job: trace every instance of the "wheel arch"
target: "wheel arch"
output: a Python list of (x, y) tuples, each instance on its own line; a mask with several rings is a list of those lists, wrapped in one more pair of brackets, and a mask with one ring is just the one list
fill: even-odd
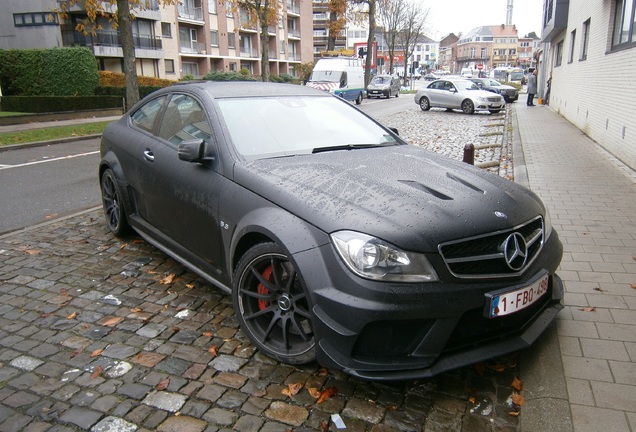
[(119, 185), (120, 190), (123, 197), (124, 210), (127, 215), (134, 213), (134, 208), (127, 182), (121, 165), (113, 153), (109, 152), (104, 156), (100, 162), (98, 172), (98, 179), (100, 183), (103, 175), (106, 170), (109, 169), (113, 172), (116, 180)]

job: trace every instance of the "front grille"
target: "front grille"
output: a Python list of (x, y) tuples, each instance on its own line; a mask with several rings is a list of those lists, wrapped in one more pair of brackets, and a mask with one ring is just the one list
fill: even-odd
[[(544, 241), (544, 231), (543, 220), (540, 216), (524, 224), (507, 230), (461, 240), (444, 243), (439, 246), (440, 253), (448, 269), (455, 277), (462, 278), (508, 277), (521, 274), (531, 264), (541, 251)], [(519, 258), (519, 254), (515, 255), (515, 241), (518, 246), (517, 251), (527, 250), (523, 261)]]
[(486, 99), (490, 102), (500, 102), (501, 100), (501, 98), (499, 97), (489, 97)]

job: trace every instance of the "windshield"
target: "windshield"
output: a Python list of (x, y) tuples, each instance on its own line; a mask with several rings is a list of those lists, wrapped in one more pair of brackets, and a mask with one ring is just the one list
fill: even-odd
[(292, 97), (246, 98), (220, 99), (218, 103), (222, 116), (225, 121), (232, 142), (237, 151), (248, 160), (303, 154), (309, 154), (316, 149), (327, 147), (367, 145), (376, 145), (380, 146), (399, 143), (393, 135), (347, 103), (335, 97), (296, 96)]
[(458, 89), (459, 91), (466, 90), (479, 90), (479, 88), (474, 82), (470, 81), (456, 81), (454, 83)]
[(378, 76), (377, 76), (372, 79), (371, 84), (386, 84), (390, 83), (391, 79), (390, 77)]
[(310, 76), (309, 81), (313, 81), (334, 82), (339, 83), (342, 77), (343, 71), (316, 71), (314, 70)]
[(513, 81), (517, 81), (522, 79), (524, 74), (522, 73), (524, 72), (512, 72), (510, 75), (510, 80)]

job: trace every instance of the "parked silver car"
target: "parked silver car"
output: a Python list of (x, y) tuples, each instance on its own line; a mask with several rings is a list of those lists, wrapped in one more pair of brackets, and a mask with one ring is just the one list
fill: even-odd
[(426, 87), (418, 90), (414, 98), (415, 103), (418, 104), (423, 111), (427, 111), (432, 107), (439, 107), (449, 109), (460, 109), (467, 114), (472, 114), (476, 111), (488, 111), (493, 114), (499, 112), (504, 108), (505, 104), (504, 98), (500, 95), (480, 89), (475, 83), (467, 79), (441, 79), (432, 82)]
[(385, 75), (376, 75), (371, 81), (367, 87), (367, 94), (368, 98), (375, 97), (384, 97), (389, 98), (392, 96), (399, 97), (400, 87), (400, 80), (397, 76)]

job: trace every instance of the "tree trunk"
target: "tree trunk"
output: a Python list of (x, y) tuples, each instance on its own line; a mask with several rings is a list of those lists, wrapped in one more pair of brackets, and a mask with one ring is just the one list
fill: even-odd
[(268, 26), (267, 22), (263, 19), (260, 20), (261, 26), (261, 32), (260, 36), (261, 48), (261, 77), (263, 82), (269, 82), (269, 39)]
[(132, 28), (132, 18), (130, 12), (130, 5), (128, 0), (117, 0), (117, 6), (118, 24), (121, 37), (121, 41), (124, 61), (124, 70), (126, 86), (126, 110), (140, 100), (139, 94), (133, 37)]
[(365, 88), (369, 84), (371, 76), (371, 69), (372, 61), (374, 56), (373, 43), (375, 36), (375, 30), (376, 26), (375, 22), (376, 4), (376, 0), (368, 0), (369, 10), (369, 34), (367, 44), (367, 55), (365, 61), (365, 73), (364, 77), (365, 83)]
[[(330, 31), (328, 35), (327, 44), (327, 51), (334, 51), (335, 49), (336, 40), (337, 36), (337, 33), (335, 32)], [(333, 22), (337, 21), (338, 18), (336, 12), (330, 12), (329, 20), (330, 22), (329, 28), (333, 28)]]

